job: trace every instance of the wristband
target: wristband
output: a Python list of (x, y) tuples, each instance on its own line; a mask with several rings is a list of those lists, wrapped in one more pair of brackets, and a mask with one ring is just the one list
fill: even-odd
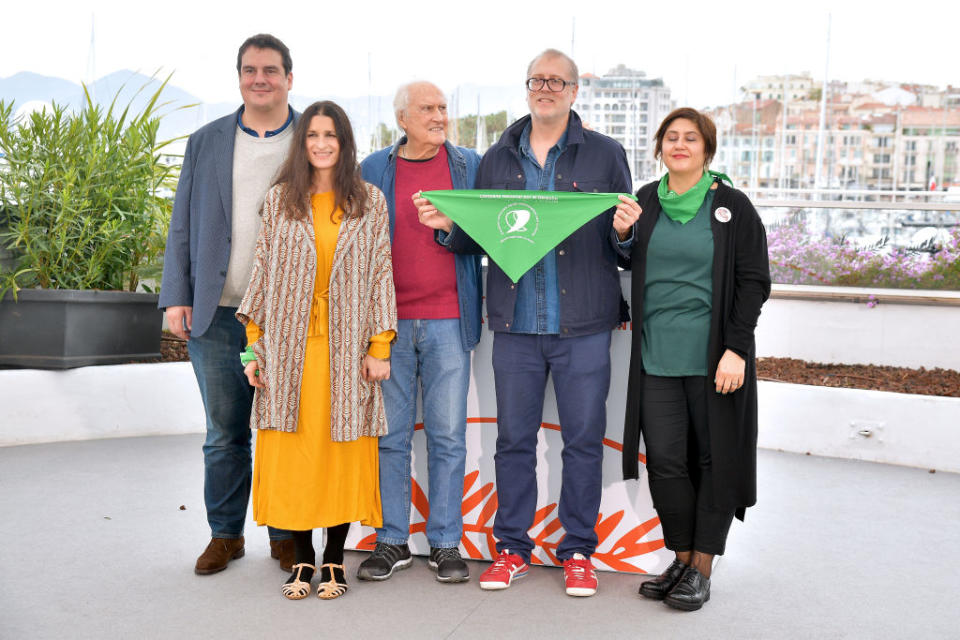
[(240, 353), (240, 359), (241, 363), (244, 367), (251, 362), (257, 361), (257, 357), (253, 351), (252, 346), (247, 345), (245, 351)]

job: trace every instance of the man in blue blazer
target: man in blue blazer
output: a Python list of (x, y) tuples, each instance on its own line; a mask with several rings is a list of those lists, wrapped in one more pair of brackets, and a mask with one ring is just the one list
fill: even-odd
[[(292, 84), (292, 61), (288, 48), (275, 36), (260, 34), (247, 39), (238, 51), (237, 68), (243, 105), (236, 112), (207, 124), (189, 137), (175, 199), (166, 249), (159, 305), (165, 312), (171, 332), (188, 341), (188, 349), (205, 409), (207, 436), (203, 447), (205, 468), (204, 498), (212, 539), (195, 565), (196, 574), (211, 574), (225, 569), (229, 561), (244, 555), (243, 531), (251, 485), (251, 436), (249, 426), (253, 390), (246, 380), (239, 356), (246, 346), (244, 327), (233, 316), (249, 282), (260, 218), (258, 214), (266, 192), (287, 155), (297, 114), (286, 101)], [(270, 529), (271, 553), (288, 572), (293, 561), (293, 547), (289, 532)]]

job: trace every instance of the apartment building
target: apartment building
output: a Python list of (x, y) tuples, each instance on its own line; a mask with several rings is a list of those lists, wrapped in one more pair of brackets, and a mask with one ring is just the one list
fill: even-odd
[(658, 175), (657, 164), (653, 157), (653, 137), (660, 122), (673, 108), (670, 89), (665, 86), (661, 78), (651, 79), (642, 71), (631, 69), (621, 64), (600, 77), (590, 73), (581, 75), (578, 96), (574, 107), (588, 127), (616, 139), (625, 149), (634, 181), (641, 182), (652, 179)]
[[(953, 86), (942, 92), (938, 101), (931, 98), (931, 87), (917, 85), (903, 85), (881, 88), (869, 95), (860, 94), (850, 85), (834, 82), (830, 86), (822, 145), (821, 186), (826, 188), (921, 190), (960, 185), (960, 108), (952, 107)], [(756, 93), (752, 100), (710, 110), (718, 128), (719, 146), (713, 168), (728, 174), (738, 186), (752, 188), (813, 187), (816, 179), (817, 151), (820, 123), (820, 103), (811, 99), (784, 103), (774, 99), (760, 100)], [(914, 105), (904, 95), (916, 89)], [(920, 106), (938, 102), (942, 107)]]
[(807, 99), (814, 88), (819, 88), (820, 83), (815, 83), (809, 72), (803, 72), (799, 74), (775, 75), (758, 76), (741, 89), (748, 98), (756, 98), (761, 101), (771, 100), (792, 102)]

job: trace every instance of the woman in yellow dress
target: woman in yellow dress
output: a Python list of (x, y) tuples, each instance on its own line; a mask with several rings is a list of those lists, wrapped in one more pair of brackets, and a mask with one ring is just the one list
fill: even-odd
[(309, 106), (297, 122), (289, 156), (265, 200), (251, 281), (236, 316), (246, 327), (248, 346), (244, 359), (246, 376), (255, 389), (251, 427), (257, 429), (253, 483), (253, 517), (258, 523), (292, 531), (296, 556), (292, 573), (281, 589), (290, 600), (307, 597), (316, 566), (312, 529), (325, 528), (328, 536), (320, 568), (319, 598), (336, 598), (347, 590), (342, 552), (350, 523), (357, 521), (372, 527), (382, 526), (378, 464), (378, 437), (387, 433), (380, 383), (390, 375), (389, 353), (397, 325), (386, 205), (382, 192), (362, 181), (349, 119), (339, 106), (326, 100)]

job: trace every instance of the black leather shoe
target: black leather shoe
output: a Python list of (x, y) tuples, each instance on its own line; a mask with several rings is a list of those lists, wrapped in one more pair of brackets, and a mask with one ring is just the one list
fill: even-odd
[(358, 568), (357, 577), (362, 580), (373, 580), (377, 581), (389, 579), (395, 569), (401, 569), (409, 567), (412, 562), (411, 554), (407, 544), (399, 545), (378, 542), (374, 550), (369, 557), (362, 562)]
[(428, 564), (429, 567), (437, 572), (437, 580), (441, 582), (466, 582), (469, 578), (469, 570), (467, 565), (461, 557), (458, 548), (431, 548)]
[(667, 569), (656, 577), (640, 584), (639, 593), (645, 597), (657, 600), (663, 600), (679, 581), (687, 566), (678, 559), (675, 559), (667, 568)]
[(688, 566), (674, 588), (666, 595), (664, 602), (671, 607), (687, 611), (694, 611), (700, 609), (710, 598), (710, 579), (705, 577), (694, 567)]

